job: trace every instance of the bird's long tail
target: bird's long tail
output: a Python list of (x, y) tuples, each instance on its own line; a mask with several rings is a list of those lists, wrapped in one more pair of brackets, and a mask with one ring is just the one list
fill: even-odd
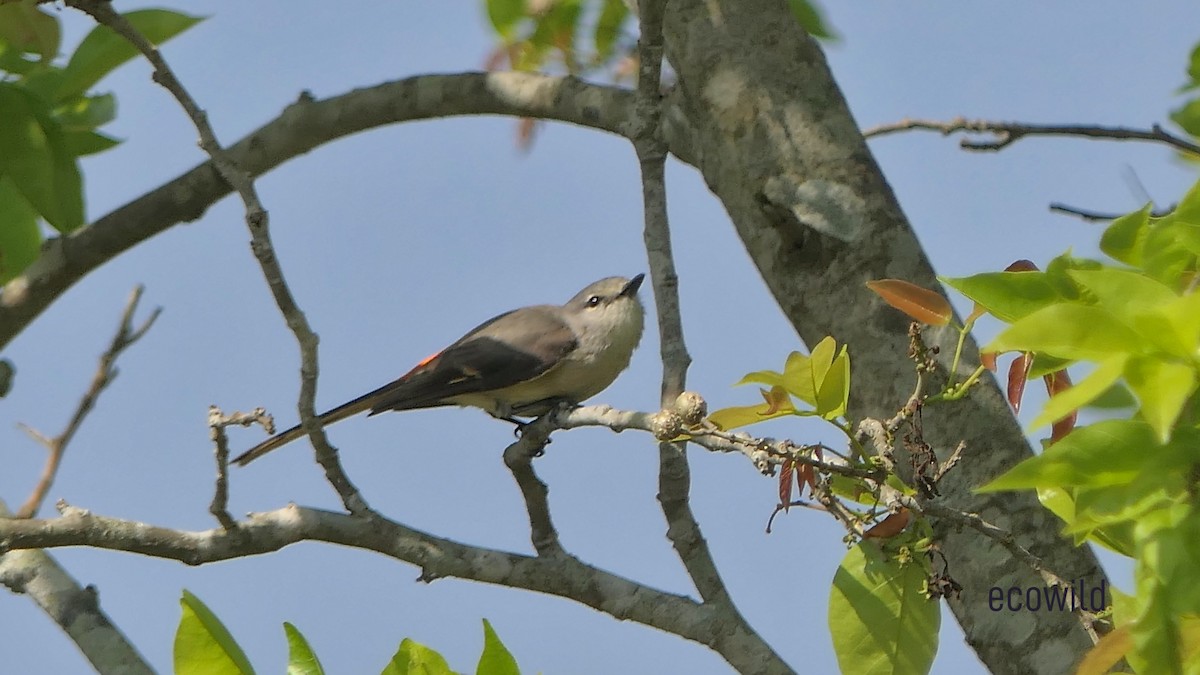
[[(396, 383), (392, 383), (332, 409), (320, 415), (318, 419), (322, 427), (328, 426), (366, 410), (370, 409), (382, 394)], [(292, 427), (269, 438), (231, 460), (233, 464), (243, 466), (273, 450), (305, 436), (302, 426), (298, 425)]]

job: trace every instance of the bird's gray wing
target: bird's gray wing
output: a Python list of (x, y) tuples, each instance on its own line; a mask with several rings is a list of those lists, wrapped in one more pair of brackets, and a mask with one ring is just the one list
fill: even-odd
[(362, 398), (372, 397), (371, 414), (392, 410), (401, 410), (446, 405), (446, 399), (457, 395), (497, 390), (532, 379), (556, 365), (578, 345), (574, 333), (559, 317), (562, 308), (547, 305), (524, 308), (500, 315), (477, 327), (441, 352), (423, 361), (409, 373)]

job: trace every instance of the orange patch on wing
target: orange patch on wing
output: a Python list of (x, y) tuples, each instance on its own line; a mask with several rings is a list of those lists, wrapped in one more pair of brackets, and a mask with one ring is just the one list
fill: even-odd
[(407, 378), (422, 370), (435, 361), (441, 356), (442, 352), (438, 352), (426, 357), (419, 362), (409, 371), (400, 379)]

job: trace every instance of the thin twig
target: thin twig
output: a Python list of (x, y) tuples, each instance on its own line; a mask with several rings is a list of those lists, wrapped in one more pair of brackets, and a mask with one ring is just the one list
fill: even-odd
[(1072, 607), (1082, 626), (1094, 643), (1100, 639), (1095, 626), (1097, 615), (1083, 608), (1083, 604), (1079, 602), (1071, 583), (1045, 567), (1042, 561), (1018, 543), (1012, 533), (985, 520), (976, 514), (963, 512), (926, 500), (917, 500), (910, 497), (901, 497), (903, 505), (915, 510), (959, 525), (964, 525), (971, 528), (998, 543), (1016, 558), (1022, 561), (1043, 579), (1047, 585), (1067, 589)]
[[(1095, 211), (1069, 206), (1058, 202), (1054, 202), (1049, 205), (1050, 211), (1064, 214), (1074, 216), (1089, 222), (1102, 222), (1114, 220), (1124, 215), (1123, 213), (1112, 213)], [(1156, 209), (1151, 211), (1149, 215), (1155, 218), (1161, 218), (1171, 213), (1175, 208), (1175, 204), (1165, 209)]]
[(863, 135), (869, 139), (903, 131), (916, 130), (936, 131), (946, 135), (957, 133), (994, 135), (992, 140), (980, 141), (964, 139), (959, 143), (963, 149), (977, 151), (997, 151), (1027, 136), (1064, 136), (1099, 140), (1144, 141), (1163, 144), (1185, 153), (1200, 154), (1200, 145), (1166, 131), (1159, 124), (1154, 124), (1149, 130), (1124, 127), (1074, 124), (1061, 125), (975, 120), (958, 117), (948, 121), (904, 118), (898, 122), (875, 126), (864, 131)]
[(51, 439), (27, 425), (20, 425), (28, 434), (47, 449), (48, 457), (39, 480), (31, 494), (17, 511), (15, 518), (31, 518), (38, 512), (55, 479), (66, 449), (87, 416), (94, 407), (99, 395), (117, 376), (116, 360), (123, 351), (141, 338), (150, 328), (161, 312), (161, 307), (155, 308), (147, 319), (135, 329), (132, 320), (145, 287), (138, 285), (132, 290), (124, 308), (117, 330), (106, 351), (100, 356), (98, 368), (87, 391), (81, 399), (68, 423), (62, 432)]
[(153, 66), (152, 79), (170, 92), (183, 109), (199, 133), (199, 146), (210, 156), (217, 171), (242, 199), (245, 210), (245, 219), (252, 238), (251, 247), (259, 263), (276, 303), (299, 344), (301, 355), (301, 387), (298, 405), (300, 419), (315, 449), (316, 458), (323, 468), (327, 479), (339, 495), (346, 509), (353, 513), (368, 513), (370, 508), (342, 469), (336, 453), (316, 419), (315, 400), (318, 371), (318, 339), (297, 304), (287, 284), (271, 243), (268, 214), (261, 204), (252, 177), (238, 166), (220, 144), (206, 114), (183, 86), (153, 44), (135, 29), (129, 21), (113, 10), (109, 2), (102, 0), (67, 0), (67, 4), (85, 12), (129, 41)]
[(215, 446), (214, 450), (217, 466), (217, 475), (213, 498), (209, 509), (224, 529), (232, 529), (236, 527), (236, 522), (227, 510), (228, 498), (228, 473), (229, 447), (225, 427), (236, 425), (244, 427), (259, 423), (267, 434), (274, 434), (275, 429), (273, 417), (260, 407), (248, 413), (236, 412), (226, 416), (217, 406), (209, 406), (208, 423), (210, 430), (210, 436)]

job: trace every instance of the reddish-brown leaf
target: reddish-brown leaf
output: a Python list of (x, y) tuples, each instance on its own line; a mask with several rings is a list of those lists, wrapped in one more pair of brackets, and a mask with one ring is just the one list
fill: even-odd
[(881, 521), (867, 530), (863, 535), (864, 539), (873, 538), (877, 538), (884, 539), (893, 537), (903, 531), (908, 525), (911, 519), (911, 512), (906, 508), (902, 507), (898, 512), (891, 514)]
[(789, 460), (783, 462), (780, 468), (779, 481), (779, 489), (778, 493), (783, 510), (787, 512), (790, 506), (792, 485), (795, 465), (793, 461)]
[[(1064, 369), (1043, 376), (1047, 391), (1051, 397), (1070, 388), (1072, 384), (1069, 374)], [(1077, 419), (1077, 411), (1073, 411), (1052, 424), (1051, 443), (1056, 442), (1067, 435), (1074, 429)]]
[(938, 293), (903, 280), (895, 279), (885, 279), (867, 282), (867, 286), (891, 306), (903, 312), (916, 321), (935, 326), (942, 326), (948, 324), (953, 313), (951, 307), (945, 298)]
[(806, 484), (809, 488), (809, 494), (812, 495), (816, 488), (815, 477), (813, 467), (807, 464), (802, 464), (798, 469), (797, 473), (798, 477), (798, 495), (803, 498), (803, 491)]
[(1004, 271), (1008, 272), (1039, 271), (1037, 265), (1030, 261), (1025, 259), (1020, 259), (1010, 264)]
[(991, 372), (996, 372), (997, 368), (997, 359), (998, 353), (994, 352), (981, 352), (980, 357), (981, 363), (985, 368)]
[(1033, 354), (1029, 352), (1023, 352), (1011, 362), (1007, 380), (1007, 397), (1015, 413), (1019, 413), (1025, 388), (1033, 361)]
[(530, 117), (523, 117), (519, 119), (517, 127), (517, 136), (516, 140), (518, 149), (522, 151), (528, 151), (531, 147), (533, 143), (535, 134), (538, 124), (538, 119)]

